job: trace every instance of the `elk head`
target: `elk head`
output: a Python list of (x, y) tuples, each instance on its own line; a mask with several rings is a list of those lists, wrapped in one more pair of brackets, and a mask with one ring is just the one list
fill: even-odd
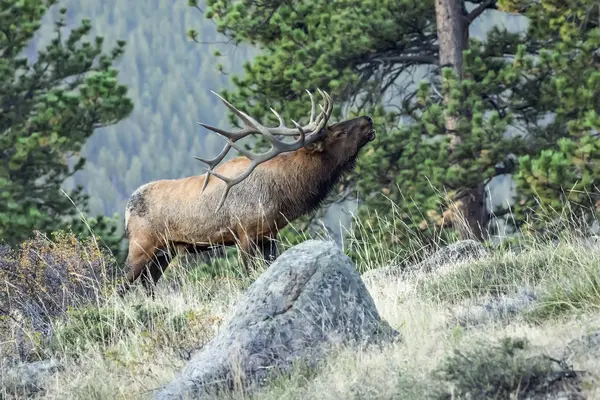
[(376, 138), (376, 134), (371, 117), (367, 116), (357, 118), (348, 120), (323, 128), (322, 137), (311, 144), (303, 147), (309, 151), (314, 152), (326, 153), (341, 165), (354, 161), (360, 149), (368, 143)]

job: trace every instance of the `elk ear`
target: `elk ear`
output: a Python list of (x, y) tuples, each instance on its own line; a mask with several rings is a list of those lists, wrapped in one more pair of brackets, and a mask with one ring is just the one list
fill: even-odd
[(305, 148), (308, 152), (312, 153), (317, 152), (322, 152), (325, 148), (325, 141), (323, 140), (318, 140), (314, 142), (305, 146)]
[(325, 139), (330, 132), (331, 132), (329, 127), (325, 128), (323, 128), (318, 134), (319, 138), (310, 144), (304, 146), (304, 147), (307, 151), (311, 153), (318, 152), (323, 152), (325, 149)]

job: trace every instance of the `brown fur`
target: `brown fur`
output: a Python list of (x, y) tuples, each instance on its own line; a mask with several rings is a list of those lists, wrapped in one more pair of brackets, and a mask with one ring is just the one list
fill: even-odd
[[(375, 137), (372, 121), (367, 117), (360, 117), (327, 127), (327, 135), (322, 139), (294, 152), (283, 153), (260, 165), (241, 183), (231, 188), (222, 208), (215, 211), (226, 184), (216, 177), (211, 176), (205, 191), (201, 192), (205, 176), (194, 176), (180, 179), (155, 181), (142, 186), (131, 197), (126, 208), (126, 228), (130, 243), (127, 263), (129, 267), (122, 293), (140, 276), (145, 287), (152, 293), (152, 287), (158, 280), (169, 263), (169, 251), (184, 249), (200, 252), (212, 245), (230, 246), (239, 243), (242, 251), (244, 268), (248, 268), (251, 253), (257, 246), (269, 263), (277, 254), (271, 240), (276, 238), (277, 232), (294, 219), (317, 208), (340, 178), (343, 173), (353, 168), (359, 150)], [(251, 161), (245, 157), (236, 157), (214, 169), (226, 177), (233, 177), (242, 173)]]

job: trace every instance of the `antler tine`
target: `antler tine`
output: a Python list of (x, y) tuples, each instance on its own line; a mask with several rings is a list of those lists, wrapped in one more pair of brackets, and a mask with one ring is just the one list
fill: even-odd
[(252, 129), (257, 122), (251, 117), (247, 114), (239, 110), (234, 106), (217, 93), (211, 90), (211, 92), (217, 96), (233, 113), (245, 123), (245, 128), (247, 128)]
[(331, 100), (331, 98), (328, 93), (323, 91), (319, 90), (324, 99), (325, 104), (326, 104), (325, 108), (321, 105), (319, 105), (323, 112), (325, 120), (325, 124), (327, 123), (330, 117), (331, 113), (333, 109), (333, 104)]
[(275, 115), (278, 119), (280, 124), (279, 127), (280, 128), (286, 128), (284, 120), (279, 113), (272, 108), (269, 109), (275, 114)]
[(208, 165), (204, 182), (201, 190), (201, 194), (203, 193), (207, 186), (210, 176), (213, 171), (214, 167), (220, 163), (232, 147), (228, 142), (220, 153), (214, 158), (209, 160), (198, 157), (194, 157), (195, 159), (204, 163)]
[(198, 125), (202, 126), (207, 129), (208, 129), (228, 138), (237, 140), (247, 136), (255, 131), (246, 127), (240, 131), (230, 132), (201, 122), (197, 122)]
[(311, 111), (309, 123), (310, 124), (314, 122), (315, 113), (316, 111), (314, 99), (311, 92), (310, 91), (306, 89), (306, 91), (308, 94), (311, 100)]
[(296, 127), (298, 130), (300, 134), (300, 138), (295, 142), (293, 142), (300, 146), (298, 147), (303, 147), (305, 144), (305, 133), (303, 129), (296, 121), (292, 120), (292, 122)]

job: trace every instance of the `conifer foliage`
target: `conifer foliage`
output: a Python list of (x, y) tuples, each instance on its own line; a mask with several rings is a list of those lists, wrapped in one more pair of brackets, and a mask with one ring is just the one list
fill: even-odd
[(517, 180), (520, 196), (516, 209), (521, 221), (529, 220), (531, 228), (539, 229), (546, 222), (533, 214), (540, 208), (538, 198), (543, 200), (543, 206), (555, 213), (572, 220), (576, 219), (588, 226), (600, 209), (600, 197), (598, 191), (600, 184), (600, 139), (598, 135), (600, 127), (600, 6), (597, 2), (588, 0), (566, 1), (552, 1), (546, 0), (523, 5), (506, 3), (505, 8), (514, 10), (525, 7), (531, 20), (530, 35), (533, 41), (546, 44), (539, 54), (539, 62), (529, 62), (528, 73), (544, 77), (536, 93), (535, 111), (542, 123), (528, 127), (538, 142), (539, 152), (521, 157)]
[[(75, 231), (83, 229), (73, 202), (85, 213), (87, 197), (79, 187), (66, 195), (61, 194), (61, 186), (65, 180), (83, 167), (85, 159), (78, 153), (95, 129), (116, 123), (129, 115), (133, 107), (125, 86), (119, 83), (118, 74), (113, 65), (124, 51), (125, 42), (120, 41), (109, 51), (103, 51), (103, 37), (90, 37), (91, 22), (84, 19), (79, 26), (71, 27), (70, 32), (65, 29), (65, 9), (60, 9), (59, 19), (55, 21), (53, 39), (30, 60), (24, 53), (40, 26), (42, 18), (55, 1), (31, 0), (0, 0), (0, 238), (13, 245), (31, 236), (34, 229), (49, 232), (73, 222)], [(101, 217), (90, 221), (99, 234), (107, 228), (109, 235), (115, 228)]]

